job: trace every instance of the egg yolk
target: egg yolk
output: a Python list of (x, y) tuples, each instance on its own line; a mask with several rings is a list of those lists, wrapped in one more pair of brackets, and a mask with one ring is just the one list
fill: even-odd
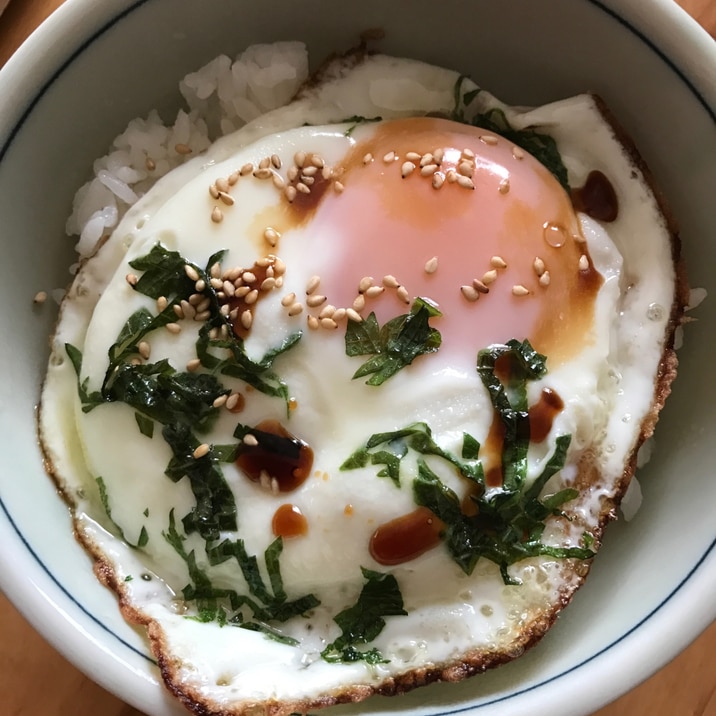
[(336, 237), (335, 262), (329, 275), (321, 276), (321, 290), (333, 305), (351, 307), (357, 298), (364, 316), (373, 310), (381, 323), (407, 311), (415, 297), (427, 298), (436, 303), (443, 315), (430, 321), (442, 334), (441, 352), (459, 351), (474, 358), (474, 348), (526, 338), (553, 361), (565, 360), (583, 347), (592, 323), (594, 300), (603, 279), (592, 265), (570, 197), (554, 176), (538, 161), (505, 138), (479, 128), (438, 118), (409, 118), (369, 126), (338, 168), (334, 168), (344, 190), (316, 192), (307, 204), (300, 195), (290, 211), (309, 213), (311, 232)]

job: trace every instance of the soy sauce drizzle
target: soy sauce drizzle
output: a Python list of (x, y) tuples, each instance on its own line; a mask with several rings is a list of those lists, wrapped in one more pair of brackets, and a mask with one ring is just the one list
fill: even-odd
[(412, 512), (401, 516), (383, 524), (377, 528), (370, 539), (369, 548), (371, 555), (380, 565), (397, 565), (414, 559), (441, 543), (441, 534), (445, 525), (431, 510), (425, 507), (420, 507)]
[(544, 388), (541, 393), (540, 400), (529, 408), (530, 438), (532, 442), (543, 442), (551, 431), (554, 419), (564, 407), (564, 403), (560, 396), (553, 390), (549, 388)]
[(618, 216), (619, 210), (618, 198), (611, 182), (601, 171), (593, 170), (589, 174), (583, 187), (572, 189), (571, 198), (575, 210), (584, 212), (594, 219), (605, 222), (614, 222)]

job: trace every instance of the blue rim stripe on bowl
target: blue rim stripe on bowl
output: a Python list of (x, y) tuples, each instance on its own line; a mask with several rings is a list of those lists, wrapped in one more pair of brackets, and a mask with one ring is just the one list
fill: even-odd
[[(544, 686), (580, 669), (602, 655), (627, 638), (657, 614), (690, 580), (694, 574), (716, 548), (716, 537), (697, 562), (677, 586), (650, 612), (617, 639), (578, 664), (545, 680), (510, 694), (477, 704), (446, 711), (432, 712), (434, 716), (447, 716), (485, 707), (506, 701)], [(15, 138), (36, 106), (50, 87), (86, 49), (123, 19), (152, 0), (138, 0), (119, 13), (82, 43), (52, 75), (38, 91), (13, 127), (5, 143), (0, 149), (0, 163), (4, 159)], [(654, 44), (648, 37), (600, 0), (582, 0), (609, 16), (642, 42), (674, 72), (712, 119), (716, 122), (716, 111), (676, 63)], [(50, 579), (75, 606), (96, 624), (133, 653), (152, 663), (156, 663), (149, 655), (130, 644), (84, 607), (58, 579), (30, 545), (14, 520), (0, 495), (0, 509), (25, 548)]]

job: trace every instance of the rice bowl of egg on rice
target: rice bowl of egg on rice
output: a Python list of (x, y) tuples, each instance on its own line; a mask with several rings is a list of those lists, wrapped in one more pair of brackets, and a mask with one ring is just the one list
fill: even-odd
[[(514, 663), (455, 686), (440, 685), (409, 695), (395, 702), (382, 699), (369, 701), (362, 708), (368, 708), (370, 712), (390, 711), (396, 708), (413, 708), (419, 703), (426, 713), (442, 714), (455, 709), (489, 713), (489, 709), (501, 708), (500, 713), (508, 713), (505, 709), (514, 709), (515, 714), (519, 712), (521, 700), (537, 696), (555, 680), (568, 689), (571, 683), (584, 685), (578, 674), (585, 669), (601, 665), (607, 654), (619, 653), (619, 650), (630, 648), (631, 641), (637, 642), (631, 648), (637, 648), (645, 643), (641, 633), (668, 613), (687, 592), (690, 599), (696, 598), (690, 589), (701, 581), (713, 577), (713, 569), (709, 569), (713, 536), (709, 537), (707, 524), (695, 517), (693, 532), (689, 538), (694, 544), (689, 549), (693, 550), (693, 558), (688, 562), (682, 558), (678, 567), (673, 559), (666, 560), (669, 569), (676, 573), (668, 579), (665, 576), (661, 559), (673, 549), (671, 542), (665, 536), (660, 541), (658, 528), (673, 519), (672, 511), (683, 497), (670, 497), (667, 505), (663, 491), (668, 487), (667, 477), (660, 478), (667, 465), (672, 467), (679, 463), (672, 461), (687, 458), (682, 454), (683, 450), (689, 453), (689, 463), (698, 467), (706, 460), (702, 451), (708, 449), (697, 440), (699, 426), (709, 424), (705, 413), (699, 411), (709, 411), (708, 401), (691, 408), (687, 414), (684, 408), (679, 408), (679, 399), (684, 407), (688, 402), (686, 398), (679, 398), (681, 384), (698, 381), (698, 361), (690, 359), (689, 342), (709, 339), (698, 332), (704, 331), (708, 322), (708, 301), (694, 312), (703, 322), (687, 327), (686, 346), (680, 354), (680, 375), (670, 402), (662, 418), (656, 438), (655, 454), (660, 458), (655, 466), (653, 459), (640, 474), (640, 483), (645, 494), (645, 501), (637, 513), (636, 522), (624, 523), (622, 520), (606, 531), (605, 545), (598, 558), (585, 588), (575, 598), (575, 602), (561, 616), (557, 625), (538, 648), (529, 652)], [(88, 624), (101, 635), (100, 640), (108, 639), (117, 641), (116, 656), (108, 657), (111, 665), (118, 662), (121, 666), (107, 666), (107, 681), (104, 684), (116, 689), (123, 678), (132, 678), (132, 683), (138, 684), (136, 694), (132, 694), (130, 700), (136, 698), (138, 707), (151, 713), (173, 713), (176, 708), (160, 690), (157, 682), (158, 675), (143, 637), (126, 626), (117, 614), (111, 595), (95, 585), (88, 562), (72, 541), (72, 528), (64, 515), (62, 503), (57, 504), (51, 485), (37, 488), (38, 499), (32, 505), (23, 502), (16, 490), (3, 484), (3, 506), (8, 525), (4, 525), (11, 534), (21, 534), (26, 548), (34, 556), (31, 568), (45, 575), (43, 579), (49, 579), (51, 583), (60, 586), (58, 599), (68, 599), (70, 614), (74, 613), (73, 621)], [(499, 72), (492, 66), (487, 69), (488, 62), (480, 61), (481, 55), (465, 58), (452, 57), (451, 54), (455, 51), (446, 49), (443, 53), (409, 52), (405, 45), (409, 32), (396, 19), (397, 27), (384, 20), (381, 23), (368, 23), (370, 25), (382, 24), (386, 32), (385, 39), (380, 41), (378, 50), (419, 59), (426, 59), (470, 76), (491, 92), (503, 99), (508, 99), (518, 105), (539, 105), (572, 94), (583, 92), (586, 88), (604, 95), (614, 113), (635, 137), (643, 154), (654, 172), (658, 183), (663, 188), (673, 212), (679, 218), (681, 234), (687, 259), (691, 250), (689, 231), (695, 228), (705, 231), (704, 204), (698, 200), (699, 192), (708, 187), (708, 170), (697, 163), (696, 174), (707, 180), (697, 183), (701, 185), (685, 194), (683, 189), (675, 188), (672, 173), (664, 170), (669, 162), (685, 161), (684, 156), (694, 157), (685, 148), (676, 160), (669, 154), (667, 160), (658, 151), (653, 138), (658, 136), (658, 126), (652, 130), (634, 124), (630, 105), (619, 92), (610, 91), (609, 83), (602, 79), (594, 64), (587, 59), (591, 56), (587, 51), (583, 71), (583, 84), (579, 87), (578, 80), (581, 78), (572, 75), (572, 72), (557, 74), (541, 89), (523, 87), (516, 57), (514, 67), (506, 61)], [(91, 12), (85, 20), (88, 37), (92, 37), (52, 81), (46, 91), (36, 96), (35, 103), (32, 104), (25, 119), (9, 134), (6, 142), (2, 168), (9, 166), (15, 156), (19, 156), (25, 141), (37, 141), (37, 137), (31, 135), (34, 118), (39, 116), (61, 87), (81, 95), (75, 98), (81, 101), (83, 92), (80, 92), (82, 72), (88, 72), (88, 65), (83, 64), (85, 54), (96, 60), (93, 54), (105, 52), (111, 55), (123, 40), (123, 33), (131, 27), (141, 34), (147, 28), (149, 19), (162, 16), (162, 2), (128, 4), (125, 13), (107, 22), (110, 19), (98, 17), (102, 14), (99, 10), (94, 11), (96, 17)], [(94, 158), (103, 154), (110, 139), (124, 130), (125, 122), (135, 116), (146, 116), (148, 111), (157, 105), (165, 114), (167, 110), (155, 98), (167, 96), (171, 83), (170, 70), (176, 70), (174, 86), (176, 86), (176, 79), (202, 65), (202, 59), (210, 59), (217, 54), (216, 51), (210, 53), (207, 44), (201, 49), (201, 33), (189, 33), (186, 29), (189, 18), (193, 19), (189, 6), (180, 8), (180, 11), (172, 19), (171, 43), (192, 48), (191, 54), (195, 62), (186, 68), (175, 68), (175, 61), (160, 60), (160, 67), (164, 61), (168, 65), (163, 68), (163, 80), (154, 87), (158, 80), (153, 79), (141, 85), (134, 94), (126, 95), (132, 99), (117, 99), (125, 121), (108, 122), (108, 134), (96, 137), (93, 142), (96, 145), (87, 149), (88, 162), (83, 166), (88, 167)], [(629, 30), (629, 23), (619, 23), (611, 12), (600, 6), (585, 3), (585, 7), (569, 11), (575, 14), (575, 21), (583, 11), (597, 29), (603, 22), (604, 32), (614, 33), (621, 41), (625, 51), (633, 52), (635, 47), (642, 48), (643, 55), (638, 55), (658, 80), (671, 88), (671, 83), (675, 83), (673, 91), (684, 93), (682, 98), (688, 107), (690, 101), (695, 103), (693, 114), (688, 114), (703, 142), (713, 141), (713, 127), (709, 136), (709, 103), (702, 98), (708, 96), (708, 88), (699, 87), (697, 92), (694, 84), (684, 83), (684, 75), (673, 73), (672, 65), (656, 52), (642, 37)], [(350, 306), (355, 296), (340, 296), (340, 284), (330, 285), (329, 273), (314, 263), (295, 285), (287, 286), (286, 292), (276, 294), (275, 324), (279, 316), (289, 312), (293, 304), (286, 305), (282, 301), (291, 292), (297, 295), (307, 290), (306, 282), (313, 275), (321, 274), (321, 291), (329, 295), (336, 305)], [(324, 161), (335, 163), (345, 156), (346, 149), (313, 149), (303, 130), (285, 128), (288, 145), (293, 148), (281, 157), (282, 164), (287, 168), (295, 157), (295, 153), (304, 150), (321, 156)], [(377, 129), (368, 123), (356, 127), (351, 131), (351, 140), (361, 149), (361, 154), (356, 163), (361, 164), (368, 152), (364, 150), (371, 142), (375, 142), (375, 156), (378, 158), (373, 166), (383, 170), (388, 164), (382, 160), (389, 153), (386, 143), (372, 136)], [(625, 602), (628, 606), (613, 613), (606, 597), (610, 590), (610, 583), (618, 572), (621, 588), (627, 591), (636, 588), (641, 593), (638, 583), (650, 585), (648, 592), (654, 596), (646, 602), (637, 603), (629, 599)], [(350, 35), (346, 27), (341, 26), (345, 35), (343, 47), (326, 46), (325, 35), (322, 43), (320, 28), (315, 28), (313, 37), (310, 32), (300, 38), (307, 40), (313, 64), (337, 49), (342, 50), (351, 45), (359, 33), (357, 31)], [(222, 212), (222, 220), (216, 221), (217, 214), (212, 218), (211, 204), (207, 213), (200, 208), (187, 210), (185, 222), (196, 222), (197, 227), (201, 221), (210, 226), (232, 226), (238, 213), (230, 214), (234, 207), (220, 201), (218, 205)], [(30, 513), (47, 510), (48, 514), (58, 515), (53, 521), (52, 533), (56, 531), (59, 539), (52, 546), (33, 537), (32, 529), (27, 526), (32, 523)], [(331, 414), (331, 391), (322, 399), (322, 415), (317, 416), (326, 420), (316, 422), (315, 434), (324, 434), (332, 429), (331, 421), (335, 416)], [(368, 432), (377, 432), (401, 427), (403, 423), (414, 422), (413, 418), (420, 418), (420, 413), (413, 413), (405, 402), (404, 415), (383, 424), (375, 424), (375, 429)], [(43, 263), (39, 267), (40, 276), (44, 277), (44, 287), (58, 286), (65, 282), (60, 271)], [(60, 219), (60, 213), (64, 206), (64, 217), (70, 214), (71, 203), (54, 196), (47, 207), (48, 215), (55, 215), (61, 230), (65, 218)], [(79, 564), (83, 564), (83, 569), (62, 568), (56, 553), (60, 550), (75, 554)], [(106, 316), (113, 315), (116, 325), (105, 319), (101, 323), (107, 335), (116, 335), (125, 318), (116, 314), (116, 309), (110, 309)], [(492, 28), (503, 28), (505, 20), (495, 6), (485, 4), (485, 15), (492, 22)], [(152, 231), (152, 220), (150, 211), (146, 218), (139, 214), (128, 214), (129, 219), (137, 222), (137, 230), (141, 233), (146, 222), (146, 235), (150, 236)], [(640, 559), (629, 560), (628, 568), (622, 562), (619, 541), (627, 540)], [(219, 176), (230, 176), (230, 171), (221, 164), (221, 149), (218, 154), (208, 154), (216, 165), (216, 177), (212, 177), (215, 186)], [(404, 187), (408, 181), (419, 178), (401, 176), (406, 169), (402, 160), (390, 169), (396, 173), (393, 178)], [(251, 157), (244, 157), (246, 161), (255, 161), (257, 165), (262, 157), (272, 155), (270, 145), (256, 147)], [(75, 166), (75, 160), (66, 168), (70, 176), (77, 176), (76, 188), (87, 179), (85, 171)], [(52, 322), (49, 310), (33, 317), (35, 325), (45, 322), (45, 335), (50, 335)], [(438, 103), (434, 110), (444, 112), (450, 109), (450, 94), (454, 82), (444, 82), (441, 86), (448, 97), (447, 105)], [(709, 287), (707, 277), (699, 275), (698, 264), (694, 272), (689, 272), (692, 285)], [(487, 262), (501, 258), (506, 264), (512, 264), (513, 258), (499, 255), (505, 252), (491, 250), (486, 255)], [(171, 231), (162, 230), (163, 246), (185, 250), (181, 245), (172, 244)], [(345, 260), (346, 267), (359, 262), (359, 257), (348, 256), (345, 259), (337, 256), (325, 258), (328, 263)], [(444, 352), (448, 345), (448, 337), (459, 334), (459, 328), (450, 329), (446, 322), (444, 331), (444, 343), (440, 350)], [(201, 269), (209, 255), (204, 256), (205, 251), (199, 251), (191, 258), (191, 263)], [(600, 704), (601, 695), (595, 693), (586, 702), (584, 713)], [(233, 57), (257, 37), (247, 37), (247, 43), (236, 39), (234, 47), (238, 49), (229, 52)], [(434, 275), (426, 270), (432, 254), (420, 257), (420, 275)], [(156, 243), (152, 240), (145, 244), (139, 253), (130, 255), (129, 260), (133, 261), (146, 253)], [(56, 21), (69, 23), (72, 9), (67, 9), (57, 15)], [(340, 364), (340, 355), (333, 356), (327, 347), (320, 349), (332, 356), (326, 366), (336, 366)], [(288, 32), (288, 19), (285, 19), (287, 34), (277, 31), (270, 38), (294, 38), (297, 35)], [(118, 106), (102, 109), (102, 103), (99, 104), (98, 120), (106, 110), (108, 114), (117, 115)], [(647, 523), (644, 514), (649, 514), (650, 509), (656, 510), (658, 524)], [(416, 370), (430, 359), (430, 356), (419, 356), (410, 370)], [(109, 496), (113, 494), (112, 485), (117, 481), (107, 471), (106, 484)], [(639, 101), (656, 101), (649, 93), (650, 87), (644, 87)], [(40, 374), (41, 349), (28, 353), (38, 356), (35, 366), (29, 366)], [(515, 277), (510, 283), (513, 298), (519, 295), (514, 292), (516, 286), (525, 284), (527, 279), (518, 281)], [(690, 638), (685, 634), (693, 635), (699, 626), (692, 625), (684, 631), (681, 641)], [(112, 69), (108, 76), (117, 89), (125, 79), (112, 75)], [(337, 143), (345, 141), (339, 138), (346, 135), (346, 127), (342, 125), (335, 133)], [(399, 385), (400, 371), (386, 382), (386, 386)], [(309, 591), (316, 586), (308, 583), (292, 582), (298, 588)], [(56, 148), (43, 154), (51, 162), (54, 156), (59, 161), (59, 154)], [(660, 434), (663, 421), (670, 425), (668, 435), (661, 439)], [(500, 335), (498, 338), (485, 338), (485, 344), (495, 341), (506, 342), (508, 335)], [(283, 253), (291, 257), (291, 249), (282, 245), (276, 252), (277, 257)], [(378, 319), (381, 325), (396, 312), (381, 315), (377, 308)], [(497, 265), (486, 265), (484, 271), (503, 271), (505, 268)], [(459, 281), (455, 286), (460, 300), (469, 303), (469, 299), (464, 292), (459, 293)], [(80, 653), (76, 658), (81, 662), (94, 657), (88, 652)], [(204, 186), (201, 207), (212, 199)], [(484, 48), (481, 51), (487, 54), (494, 49), (486, 36)], [(57, 251), (58, 258), (63, 253), (59, 240), (56, 248), (54, 242), (48, 250)], [(189, 207), (188, 195), (178, 194), (177, 200)], [(599, 251), (590, 252), (590, 262), (599, 263)], [(305, 395), (316, 394), (317, 386), (310, 382)], [(11, 368), (20, 371), (17, 381), (28, 371), (28, 366)], [(69, 111), (61, 102), (52, 110), (60, 113)], [(63, 534), (61, 526), (64, 520), (68, 541), (63, 542), (59, 535)], [(247, 28), (251, 26), (251, 12), (244, 8)], [(673, 403), (676, 402), (678, 415), (670, 419), (670, 411)], [(139, 58), (128, 61), (130, 69), (135, 62), (134, 69), (139, 72)], [(273, 345), (260, 345), (257, 352), (258, 357)], [(657, 494), (652, 508), (648, 506), (648, 494)], [(121, 509), (113, 511), (113, 519), (122, 521)], [(185, 142), (174, 142), (172, 146), (185, 143), (189, 145), (195, 140), (190, 134)], [(64, 251), (66, 266), (73, 262), (69, 251)], [(92, 22), (96, 22), (96, 28), (103, 28), (95, 35), (89, 29)], [(61, 634), (63, 628), (72, 634), (74, 630), (71, 623), (55, 632)], [(378, 503), (388, 503), (389, 493), (376, 499)], [(663, 557), (659, 558), (651, 553), (655, 543)], [(704, 499), (693, 499), (693, 511), (698, 513), (698, 504)], [(600, 619), (589, 618), (589, 613), (595, 609), (600, 614)], [(400, 395), (406, 392), (404, 388), (396, 394), (395, 402), (405, 399)], [(76, 595), (87, 593), (94, 595), (89, 599), (80, 599)], [(539, 117), (541, 124), (549, 124), (551, 117)], [(179, 121), (174, 126), (175, 133), (184, 131)], [(401, 146), (400, 150), (404, 156), (413, 147)], [(17, 224), (19, 217), (12, 219), (10, 226), (14, 228), (21, 226)], [(218, 130), (208, 120), (209, 134)], [(312, 559), (309, 553), (302, 559), (305, 566)], [(442, 261), (435, 275), (445, 268), (446, 261)], [(390, 518), (389, 512), (377, 518), (384, 521)], [(196, 152), (204, 151), (207, 145), (197, 145)], [(302, 321), (306, 321), (307, 306), (303, 307)], [(644, 674), (658, 665), (653, 663), (651, 667), (644, 666)], [(265, 546), (253, 545), (255, 552), (262, 551)], [(348, 118), (363, 113), (355, 111), (346, 114)], [(298, 403), (300, 408), (306, 402), (301, 394)], [(429, 120), (432, 126), (439, 125), (440, 119)], [(696, 482), (700, 490), (708, 489), (702, 482)], [(383, 77), (390, 74), (383, 68), (378, 73)], [(383, 277), (392, 272), (387, 269), (379, 271)], [(457, 443), (447, 449), (458, 453)], [(713, 251), (711, 246), (700, 247), (701, 251)], [(25, 249), (13, 246), (12, 252), (22, 252)], [(707, 624), (709, 620), (707, 609), (702, 613)], [(638, 25), (638, 12), (630, 22)], [(99, 355), (103, 349), (101, 340), (96, 350)], [(367, 376), (354, 383), (363, 386)], [(11, 72), (13, 65), (9, 65), (7, 76), (12, 80)], [(354, 439), (356, 449), (361, 445), (361, 439)], [(368, 270), (355, 276), (356, 283)], [(44, 627), (40, 616), (40, 628), (50, 629), (49, 623)], [(22, 187), (23, 175), (20, 175), (18, 191)], [(338, 121), (339, 116), (331, 116), (328, 121)], [(72, 137), (63, 137), (65, 147)], [(708, 382), (699, 390), (708, 392)], [(46, 485), (36, 475), (37, 485)], [(498, 35), (504, 43), (508, 34)], [(418, 290), (412, 292), (416, 296), (426, 293)], [(406, 303), (405, 311), (416, 308)], [(663, 448), (664, 443), (673, 443), (673, 447)], [(211, 11), (225, 14), (229, 9)], [(294, 265), (295, 258), (285, 264), (288, 266)], [(243, 259), (234, 264), (248, 265)], [(40, 345), (39, 335), (32, 339)], [(102, 461), (99, 453), (92, 459)], [(562, 22), (572, 21), (569, 14)], [(539, 277), (538, 267), (531, 270)], [(443, 424), (443, 430), (455, 430)], [(571, 705), (565, 713), (574, 713)], [(260, 13), (253, 21), (260, 23)], [(466, 148), (472, 140), (464, 139)], [(692, 366), (685, 373), (684, 364)], [(388, 487), (391, 483), (382, 480), (382, 484)], [(387, 143), (399, 144), (394, 138)], [(125, 280), (123, 290), (130, 288)], [(178, 187), (170, 189), (170, 194), (177, 191)], [(342, 38), (338, 35), (334, 38), (337, 43)], [(12, 367), (13, 361), (8, 359), (6, 363)], [(519, 28), (512, 28), (512, 33), (519, 32)], [(668, 306), (668, 299), (659, 302)], [(674, 436), (683, 433), (683, 440)], [(7, 589), (23, 590), (21, 586)], [(326, 121), (316, 121), (316, 124), (326, 124)], [(694, 427), (687, 431), (686, 423)], [(131, 677), (123, 677), (122, 674), (131, 673)], [(653, 568), (658, 563), (660, 565), (659, 571)], [(691, 338), (692, 332), (697, 334), (696, 339)], [(117, 98), (125, 95), (117, 91)], [(453, 406), (460, 402), (453, 398)], [(337, 195), (341, 190), (331, 189)], [(643, 259), (637, 265), (646, 265)], [(706, 343), (699, 344), (704, 351)], [(384, 289), (391, 288), (382, 284), (380, 287)], [(324, 369), (325, 377), (328, 379), (329, 374)], [(59, 121), (58, 126), (68, 126)], [(90, 268), (94, 264), (90, 261), (87, 265)], [(328, 23), (328, 15), (322, 21)], [(574, 167), (566, 163), (572, 172)], [(347, 173), (345, 185), (349, 185)], [(618, 545), (610, 550), (610, 544)], [(350, 581), (348, 576), (340, 578)], [(432, 325), (437, 326), (437, 322), (433, 320)], [(656, 481), (650, 484), (648, 480), (652, 479)], [(45, 62), (53, 61), (52, 56)], [(291, 131), (299, 133), (291, 136)], [(459, 187), (469, 192), (467, 187)], [(109, 463), (113, 462), (109, 453)], [(456, 627), (451, 627), (451, 631), (456, 631)], [(143, 504), (142, 510), (149, 507)], [(460, 703), (454, 706), (455, 699)], [(352, 29), (357, 30), (360, 23)], [(227, 157), (232, 155), (225, 153), (223, 156)], [(417, 278), (412, 281), (415, 284), (418, 282)], [(700, 591), (694, 587), (697, 595)], [(48, 616), (48, 622), (54, 621)], [(484, 302), (484, 295), (479, 299)], [(184, 512), (177, 512), (180, 517)], [(168, 123), (171, 128), (173, 120)], [(122, 451), (120, 446), (117, 455)], [(577, 640), (573, 634), (579, 635)], [(76, 130), (69, 131), (72, 135)], [(372, 287), (366, 286), (365, 291)], [(626, 681), (622, 688), (627, 687)], [(229, 37), (224, 42), (229, 43)], [(427, 179), (432, 182), (432, 176)], [(61, 576), (56, 574), (60, 570)]]

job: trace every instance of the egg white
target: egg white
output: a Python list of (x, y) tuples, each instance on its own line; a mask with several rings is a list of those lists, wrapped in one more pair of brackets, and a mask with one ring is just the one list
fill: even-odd
[[(185, 680), (188, 693), (215, 708), (237, 708), (270, 700), (306, 704), (362, 686), (376, 686), (411, 669), (457, 662), (468, 652), (498, 653), (523, 644), (526, 625), (550, 619), (580, 582), (584, 571), (552, 558), (533, 558), (510, 568), (522, 586), (505, 586), (495, 565), (483, 559), (468, 578), (440, 547), (395, 568), (377, 566), (367, 548), (375, 526), (415, 509), (408, 473), (400, 491), (389, 480), (375, 478), (375, 467), (341, 473), (339, 464), (372, 433), (393, 430), (415, 421), (428, 422), (441, 446), (457, 453), (465, 426), (482, 442), (488, 432), (492, 413), (489, 397), (474, 373), (443, 363), (438, 354), (404, 369), (378, 389), (347, 379), (357, 367), (334, 334), (316, 331), (276, 363), (297, 402), (296, 433), (314, 448), (317, 474), (284, 500), (297, 504), (309, 519), (309, 535), (285, 543), (281, 569), (289, 596), (314, 591), (323, 602), (308, 621), (298, 617), (280, 628), (301, 641), (298, 647), (279, 644), (258, 633), (188, 620), (180, 594), (188, 579), (185, 563), (163, 537), (171, 510), (181, 517), (195, 502), (186, 480), (173, 484), (163, 474), (172, 454), (162, 439), (139, 436), (133, 410), (117, 403), (81, 412), (74, 371), (65, 355), (65, 342), (81, 348), (90, 391), (98, 388), (107, 366), (107, 352), (130, 313), (143, 305), (154, 312), (154, 301), (136, 293), (125, 280), (129, 261), (148, 252), (158, 242), (202, 266), (213, 251), (229, 248), (226, 264), (251, 265), (259, 255), (256, 242), (246, 239), (259, 208), (275, 203), (275, 191), (266, 182), (245, 184), (221, 224), (210, 224), (207, 185), (242, 165), (275, 153), (288, 165), (296, 150), (316, 151), (330, 163), (338, 162), (358, 140), (374, 130), (366, 124), (347, 137), (342, 119), (354, 115), (389, 119), (452, 110), (456, 73), (411, 61), (372, 55), (351, 69), (336, 64), (320, 83), (285, 108), (266, 114), (164, 178), (130, 210), (107, 243), (82, 268), (63, 305), (42, 400), (41, 437), (55, 474), (71, 502), (81, 537), (109, 562), (126, 601), (141, 619), (155, 623), (154, 647), (176, 659), (175, 685)], [(580, 186), (593, 168), (603, 171), (613, 183), (620, 201), (619, 217), (606, 227), (584, 215), (579, 216), (592, 260), (605, 280), (597, 298), (591, 339), (575, 357), (529, 386), (532, 399), (548, 384), (565, 401), (545, 444), (530, 446), (528, 479), (534, 480), (550, 455), (557, 435), (573, 435), (567, 464), (550, 486), (574, 484), (585, 449), (598, 465), (598, 478), (569, 508), (578, 519), (571, 530), (553, 527), (544, 539), (560, 546), (577, 546), (585, 529), (598, 530), (606, 506), (613, 499), (651, 407), (675, 292), (670, 236), (648, 183), (623, 148), (592, 98), (585, 95), (530, 111), (509, 109), (483, 91), (469, 108), (472, 113), (500, 106), (516, 128), (538, 125), (556, 139), (573, 185)], [(354, 602), (363, 583), (360, 566), (395, 574), (409, 615), (390, 619), (374, 644), (388, 660), (383, 665), (330, 664), (319, 658), (320, 650), (340, 633), (331, 617)], [(306, 226), (279, 253), (291, 268), (283, 290), (265, 299), (246, 346), (249, 354), (258, 358), (296, 328), (279, 301), (286, 292), (302, 293), (311, 274), (331, 271), (330, 250), (318, 263), (301, 260), (313, 241), (329, 246)], [(261, 554), (274, 538), (269, 528), (278, 498), (245, 479), (233, 464), (221, 465), (237, 501), (239, 532), (250, 554)], [(224, 413), (209, 438), (210, 443), (229, 443), (237, 420), (250, 425), (269, 416), (284, 420), (285, 405), (255, 392), (240, 416)], [(190, 325), (177, 336), (161, 331), (152, 337), (152, 361), (166, 357), (180, 370), (194, 355), (195, 330)], [(108, 522), (97, 493), (96, 476), (105, 482), (114, 520), (132, 543), (144, 527), (150, 539), (142, 551), (128, 549)], [(244, 590), (243, 578), (232, 561), (213, 568), (198, 558), (216, 585)], [(430, 463), (446, 484), (462, 495), (464, 487), (452, 471)], [(203, 540), (190, 535), (185, 548), (203, 554)]]

